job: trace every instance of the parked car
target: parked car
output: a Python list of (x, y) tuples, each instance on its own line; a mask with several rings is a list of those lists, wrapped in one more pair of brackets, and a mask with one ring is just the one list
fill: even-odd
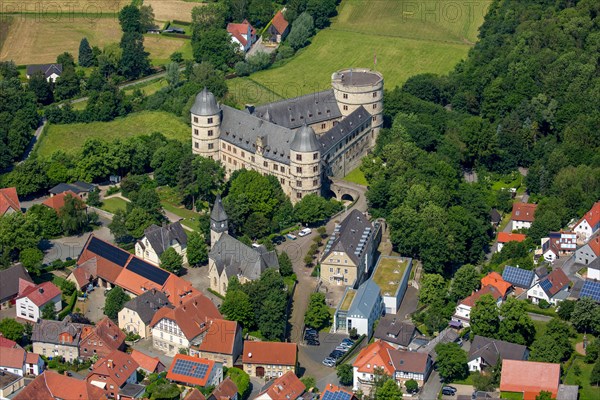
[(334, 350), (328, 355), (336, 360), (340, 358), (344, 355), (344, 352), (338, 350)]
[(335, 361), (331, 359), (325, 359), (322, 361), (323, 365), (325, 365), (329, 367), (334, 367), (335, 365)]
[(286, 241), (286, 240), (285, 236), (277, 236), (273, 238), (272, 241), (274, 244), (279, 245)]
[(320, 344), (320, 342), (318, 340), (314, 339), (309, 339), (308, 341), (307, 339), (307, 344), (313, 346), (319, 346)]
[(312, 230), (309, 228), (303, 228), (298, 234), (298, 236), (303, 237), (308, 235), (312, 233)]
[(297, 237), (294, 235), (290, 233), (289, 233), (285, 236), (289, 239), (292, 240), (296, 240)]
[(335, 351), (341, 351), (341, 352), (345, 353), (350, 349), (342, 346), (337, 346), (335, 349)]
[(449, 386), (444, 386), (442, 389), (442, 394), (444, 395), (448, 395), (453, 396), (456, 394), (457, 390), (455, 387)]

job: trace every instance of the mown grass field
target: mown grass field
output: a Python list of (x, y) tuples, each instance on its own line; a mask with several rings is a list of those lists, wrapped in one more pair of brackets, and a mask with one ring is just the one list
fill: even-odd
[(170, 138), (186, 141), (190, 138), (190, 131), (188, 126), (175, 116), (169, 113), (157, 111), (145, 111), (136, 113), (108, 122), (95, 122), (86, 124), (82, 123), (59, 125), (50, 124), (38, 143), (35, 150), (41, 157), (47, 157), (59, 149), (68, 153), (74, 153), (78, 151), (86, 140), (90, 138), (100, 139), (109, 142), (113, 140), (159, 132)]
[(193, 7), (202, 6), (202, 3), (196, 2), (192, 2), (181, 0), (144, 0), (144, 5), (148, 5), (152, 6), (155, 16), (155, 20), (160, 21), (170, 21), (174, 20), (187, 21), (191, 21), (191, 14)]
[(152, 65), (162, 65), (170, 63), (170, 55), (175, 52), (181, 52), (185, 60), (186, 59), (192, 59), (192, 53), (191, 42), (190, 40), (153, 34), (144, 35), (144, 46), (146, 51), (150, 53), (150, 57)]
[[(227, 82), (232, 92), (241, 82), (261, 85), (283, 98), (289, 98), (329, 88), (331, 74), (337, 70), (350, 67), (363, 67), (374, 68), (375, 54), (377, 59), (376, 69), (384, 74), (386, 88), (390, 89), (401, 84), (411, 76), (421, 73), (447, 73), (462, 59), (464, 59), (476, 38), (477, 29), (483, 21), (484, 11), (491, 1), (485, 0), (477, 6), (465, 6), (461, 9), (455, 10), (448, 6), (449, 2), (441, 0), (426, 1), (429, 13), (422, 9), (425, 3), (415, 2), (402, 2), (395, 0), (368, 1), (364, 0), (343, 0), (339, 8), (339, 15), (333, 19), (332, 26), (321, 31), (313, 38), (313, 42), (282, 66), (255, 73), (248, 78), (241, 78)], [(251, 101), (256, 97), (244, 96), (244, 92), (237, 92), (237, 103), (264, 104), (271, 100), (267, 98)], [(469, 8), (480, 9), (480, 12), (469, 11)]]
[[(594, 364), (587, 364), (583, 361), (583, 357), (577, 356), (573, 362), (573, 366), (569, 370), (565, 377), (563, 377), (563, 383), (570, 385), (579, 385), (580, 387), (579, 391), (580, 399), (596, 399), (600, 398), (600, 387), (596, 386), (590, 386), (589, 381)], [(574, 365), (578, 365), (581, 371), (579, 375), (575, 375)]]
[(6, 2), (3, 6), (1, 12), (6, 13), (20, 13), (50, 15), (68, 15), (73, 13), (90, 15), (105, 14), (111, 14), (118, 13), (121, 8), (131, 3), (131, 0), (80, 0), (58, 1), (20, 0), (17, 2)]
[(361, 171), (359, 167), (357, 167), (348, 174), (343, 178), (346, 181), (355, 183), (360, 185), (367, 186), (368, 184), (363, 172)]
[(125, 210), (127, 205), (126, 201), (122, 199), (117, 197), (112, 197), (114, 198), (105, 199), (103, 200), (103, 204), (100, 208), (103, 210), (107, 211), (114, 214), (116, 211), (121, 210)]

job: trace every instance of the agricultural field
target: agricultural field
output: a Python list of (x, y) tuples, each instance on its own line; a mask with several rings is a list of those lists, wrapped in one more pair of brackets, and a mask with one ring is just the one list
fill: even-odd
[(190, 128), (177, 117), (169, 113), (158, 111), (144, 111), (119, 118), (109, 122), (103, 122), (81, 123), (58, 125), (49, 124), (47, 129), (42, 135), (34, 151), (42, 157), (47, 157), (59, 149), (68, 153), (76, 153), (81, 147), (86, 139), (93, 138), (109, 141), (134, 136), (150, 134), (154, 132), (159, 132), (170, 138), (186, 141), (190, 138)]
[(130, 4), (131, 0), (79, 0), (57, 1), (23, 0), (16, 2), (3, 2), (0, 13), (15, 14), (36, 14), (46, 18), (51, 15), (54, 16), (74, 14), (82, 14), (89, 15), (102, 14), (102, 15), (119, 13), (117, 12), (126, 5)]
[[(249, 85), (261, 85), (283, 98), (289, 98), (329, 88), (331, 75), (336, 70), (351, 67), (374, 67), (375, 57), (377, 63), (375, 68), (384, 74), (386, 88), (390, 89), (401, 84), (411, 76), (426, 72), (442, 74), (450, 71), (460, 60), (464, 59), (476, 38), (477, 29), (483, 21), (483, 8), (481, 14), (474, 13), (471, 18), (465, 9), (456, 17), (451, 17), (443, 0), (426, 2), (432, 10), (436, 4), (439, 16), (426, 13), (422, 15), (415, 10), (409, 15), (401, 9), (408, 7), (408, 3), (391, 0), (372, 1), (358, 0), (343, 0), (339, 9), (339, 15), (333, 19), (332, 26), (319, 32), (313, 39), (312, 43), (282, 66), (258, 72), (247, 78), (229, 81), (230, 90), (234, 90), (236, 85), (253, 80)], [(269, 101), (254, 101), (238, 90), (237, 103), (263, 104)], [(488, 0), (480, 4), (489, 4)]]
[(175, 52), (181, 52), (185, 60), (186, 59), (192, 59), (192, 49), (190, 40), (154, 34), (144, 35), (144, 46), (146, 51), (150, 53), (150, 59), (153, 66), (162, 65), (170, 63), (170, 55)]
[(144, 5), (148, 5), (152, 6), (155, 16), (155, 21), (167, 21), (178, 20), (191, 22), (191, 14), (193, 7), (202, 6), (202, 2), (193, 2), (181, 0), (144, 0)]

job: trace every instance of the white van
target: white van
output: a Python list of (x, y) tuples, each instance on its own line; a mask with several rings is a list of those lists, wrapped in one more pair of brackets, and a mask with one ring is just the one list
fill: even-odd
[(297, 235), (301, 237), (306, 236), (312, 233), (312, 230), (309, 228), (303, 228)]

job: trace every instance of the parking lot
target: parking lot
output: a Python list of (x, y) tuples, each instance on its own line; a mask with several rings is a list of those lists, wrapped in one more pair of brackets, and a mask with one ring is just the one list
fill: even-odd
[(301, 343), (299, 346), (299, 357), (300, 367), (305, 376), (307, 375), (317, 378), (333, 373), (335, 374), (335, 367), (328, 367), (322, 364), (322, 362), (340, 343), (343, 339), (348, 337), (348, 335), (339, 333), (325, 333), (321, 332), (319, 335), (320, 346), (312, 346)]

